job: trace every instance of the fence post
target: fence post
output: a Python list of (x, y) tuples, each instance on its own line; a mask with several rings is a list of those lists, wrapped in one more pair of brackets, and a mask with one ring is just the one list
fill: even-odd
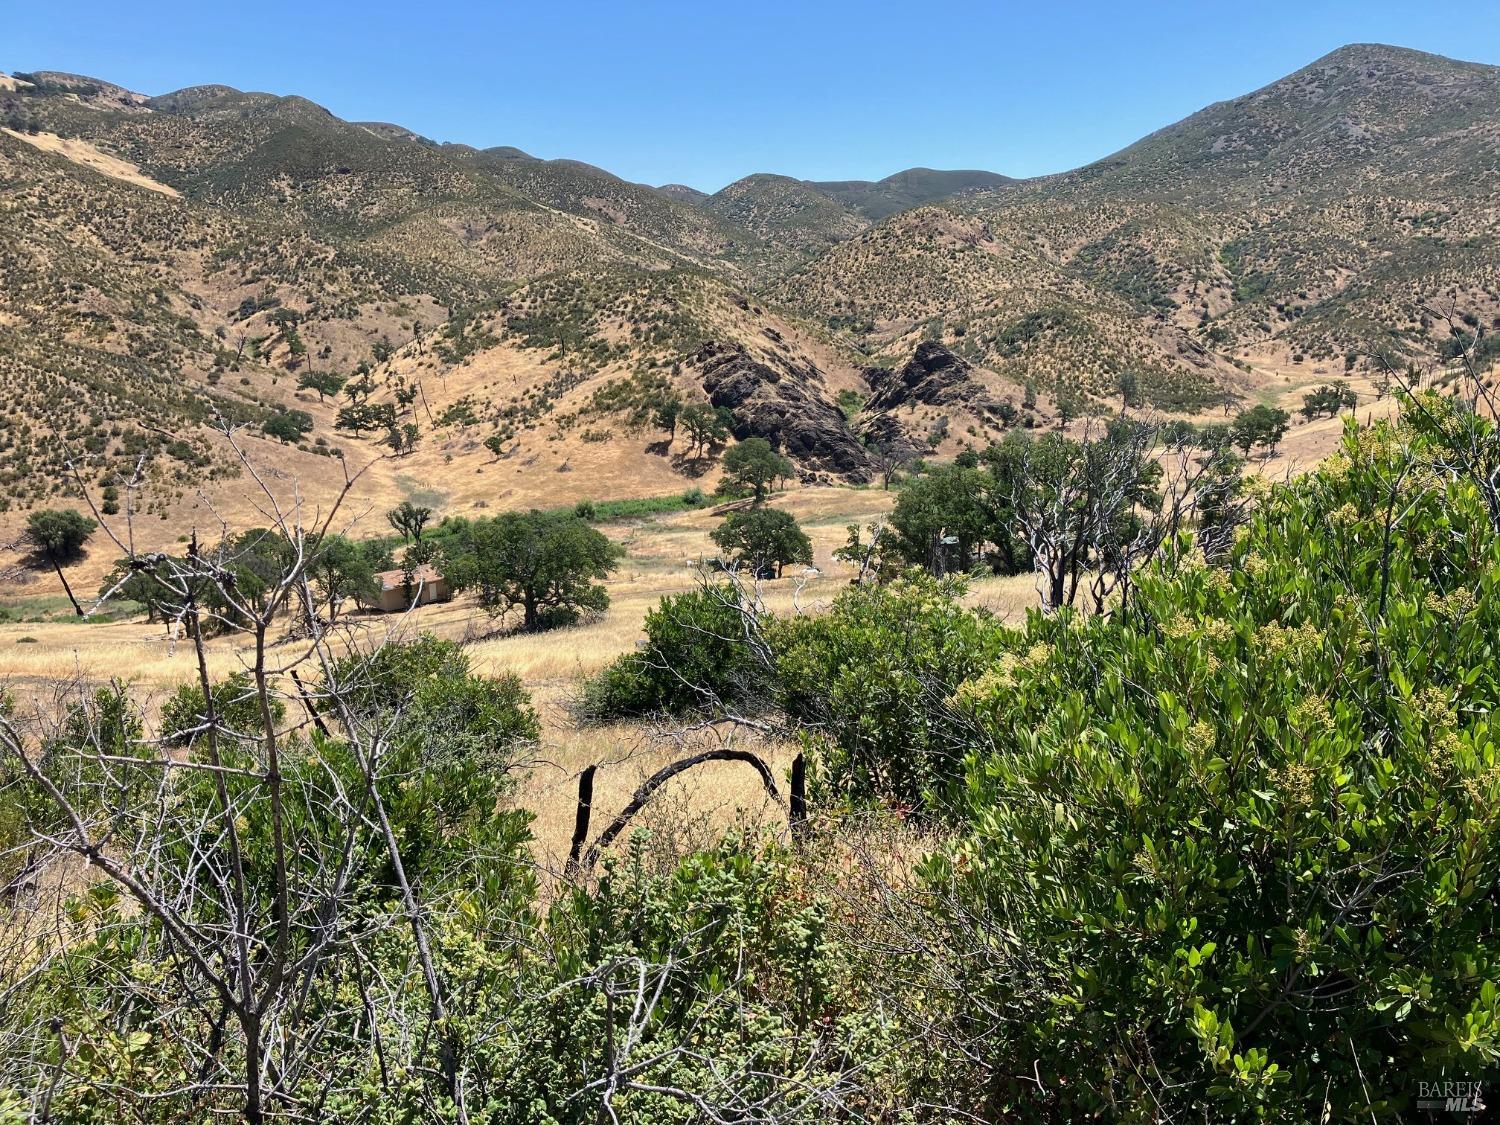
[(804, 754), (799, 753), (792, 763), (790, 785), (789, 822), (791, 834), (794, 841), (799, 841), (806, 835), (806, 767)]
[(592, 807), (594, 777), (597, 765), (589, 765), (579, 776), (577, 802), (574, 827), (566, 871), (571, 875), (577, 871), (580, 859), (589, 831)]

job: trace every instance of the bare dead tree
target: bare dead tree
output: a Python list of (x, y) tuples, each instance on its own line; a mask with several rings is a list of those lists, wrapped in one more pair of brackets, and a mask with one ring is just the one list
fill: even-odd
[(1186, 442), (1164, 443), (1161, 425), (1146, 419), (1119, 419), (1101, 433), (1092, 419), (1076, 441), (1056, 435), (1008, 447), (995, 467), (995, 509), (1006, 528), (1028, 547), (1042, 604), (1049, 611), (1075, 604), (1080, 589), (1087, 589), (1093, 612), (1102, 612), (1113, 596), (1126, 602), (1134, 574), (1185, 531), (1202, 531), (1205, 553), (1217, 552), (1244, 514), (1238, 498), (1238, 471), (1224, 450), (1198, 448)]
[(881, 441), (871, 446), (870, 451), (872, 463), (880, 477), (883, 490), (889, 491), (892, 483), (900, 473), (912, 460), (905, 448), (889, 441)]
[[(329, 510), (308, 526), (300, 499), (285, 508), (229, 428), (224, 435), (241, 468), (258, 486), (282, 565), (271, 582), (252, 591), (240, 583), (226, 526), (212, 545), (194, 536), (184, 558), (138, 552), (129, 518), (121, 534), (96, 507), (94, 514), (126, 558), (125, 572), (153, 584), (166, 615), (191, 640), (201, 712), (191, 726), (150, 740), (139, 735), (111, 736), (108, 717), (92, 715), (86, 697), (70, 708), (79, 729), (72, 738), (30, 742), (14, 720), (0, 721), (0, 743), (10, 764), (34, 786), (50, 814), (35, 827), (37, 841), (54, 856), (72, 854), (131, 899), (134, 909), (157, 923), (163, 951), (174, 965), (182, 1005), (221, 1014), (192, 1071), (199, 1076), (187, 1092), (194, 1101), (236, 1090), (247, 1122), (258, 1123), (294, 1105), (310, 1059), (319, 1055), (328, 1019), (305, 1019), (307, 996), (334, 956), (394, 920), (354, 909), (354, 888), (371, 854), (364, 842), (375, 822), (401, 891), (404, 910), (432, 997), (434, 1024), (443, 1020), (443, 1000), (427, 945), (424, 915), (407, 880), (381, 799), (379, 746), (343, 707), (344, 737), (359, 767), (354, 779), (325, 763), (288, 786), (280, 683), (304, 664), (332, 668), (332, 637), (317, 632), (303, 648), (273, 655), (274, 622), (299, 601), (314, 621), (307, 569), (360, 476), (348, 473)], [(208, 638), (221, 633), (241, 639), (247, 688), (229, 699), (215, 681)], [(252, 821), (264, 824), (264, 853), (245, 838)], [(182, 799), (183, 774), (207, 799)], [(236, 1051), (226, 1050), (225, 1022), (238, 1030)], [(295, 826), (317, 823), (314, 834)]]

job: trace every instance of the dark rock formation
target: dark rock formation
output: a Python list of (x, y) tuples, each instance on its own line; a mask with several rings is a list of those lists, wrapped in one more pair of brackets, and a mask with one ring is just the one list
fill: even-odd
[(804, 469), (833, 474), (861, 482), (869, 479), (869, 456), (839, 408), (822, 396), (817, 369), (780, 369), (754, 359), (743, 350), (723, 343), (709, 342), (693, 358), (711, 405), (728, 409), (734, 417), (733, 433), (738, 440), (759, 435)]
[(968, 362), (935, 341), (924, 341), (917, 346), (912, 358), (897, 372), (884, 367), (866, 369), (864, 375), (873, 392), (865, 408), (872, 412), (884, 411), (910, 404), (937, 406), (964, 404), (979, 406), (989, 399), (983, 386), (972, 379), (973, 369)]
[(881, 413), (870, 418), (861, 431), (867, 446), (873, 450), (886, 449), (900, 462), (910, 462), (929, 454), (930, 450), (925, 443), (914, 439), (896, 417), (889, 413)]
[[(882, 446), (909, 459), (930, 452), (926, 443), (909, 429), (922, 414), (912, 414), (918, 407), (928, 408), (925, 420), (946, 425), (950, 410), (961, 407), (972, 416), (1003, 429), (1019, 422), (1029, 425), (1010, 398), (996, 399), (969, 362), (935, 341), (920, 342), (910, 360), (898, 370), (880, 367), (867, 368), (863, 373), (872, 393), (862, 413), (861, 433), (868, 446)], [(904, 422), (897, 413), (907, 415)]]

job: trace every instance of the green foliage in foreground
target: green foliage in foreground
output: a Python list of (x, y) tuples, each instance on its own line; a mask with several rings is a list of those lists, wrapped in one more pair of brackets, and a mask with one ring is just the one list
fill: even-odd
[(865, 802), (880, 799), (913, 809), (923, 805), (929, 790), (953, 785), (961, 776), (967, 742), (962, 718), (945, 705), (955, 690), (993, 664), (1002, 652), (1007, 633), (986, 613), (967, 610), (955, 600), (962, 583), (936, 580), (917, 572), (906, 579), (886, 585), (850, 588), (824, 616), (791, 618), (773, 628), (778, 696), (787, 713), (804, 729), (815, 752), (814, 786), (826, 800)]
[(1348, 435), (1343, 450), (1309, 476), (1270, 494), (1224, 570), (1187, 558), (1142, 581), (1134, 613), (1090, 620), (1034, 618), (1013, 654), (959, 689), (956, 704), (980, 729), (961, 799), (969, 833), (929, 866), (929, 877), (947, 892), (951, 922), (977, 943), (1008, 948), (1007, 969), (968, 979), (977, 1003), (1011, 1013), (1011, 1035), (992, 1045), (996, 1084), (986, 1110), (1144, 1117), (1366, 1117), (1410, 1110), (1417, 1080), (1475, 1078), (1500, 1063), (1500, 718), (1500, 539), (1475, 480), (1449, 472), (1446, 430), (1476, 429), (1494, 457), (1496, 437), (1488, 425), (1428, 402), (1438, 414)]
[(1008, 630), (954, 600), (959, 588), (920, 577), (846, 591), (826, 614), (768, 623), (776, 698), (812, 751), (815, 794), (824, 806), (889, 803), (946, 828), (946, 840), (921, 867), (934, 966), (905, 980), (928, 1023), (978, 1043), (984, 1080), (963, 1091), (956, 1054), (924, 1095), (986, 1118), (1388, 1119), (1412, 1111), (1418, 1081), (1477, 1079), (1500, 1065), (1500, 609), (1500, 539), (1485, 476), (1500, 460), (1500, 442), (1489, 423), (1424, 398), (1399, 422), (1348, 432), (1342, 451), (1308, 476), (1268, 491), (1222, 565), (1209, 565), (1186, 541), (1140, 579), (1128, 610), (1096, 616), (1034, 613), (1022, 630)]

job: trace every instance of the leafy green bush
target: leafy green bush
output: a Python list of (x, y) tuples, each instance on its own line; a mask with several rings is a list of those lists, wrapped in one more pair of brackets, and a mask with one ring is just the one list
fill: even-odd
[[(265, 730), (253, 679), (248, 672), (240, 671), (232, 674), (211, 688), (216, 720), (221, 734), (231, 737), (247, 737), (253, 741)], [(191, 748), (209, 729), (203, 689), (198, 682), (184, 683), (163, 705), (159, 723), (163, 743), (171, 748)], [(285, 705), (272, 695), (269, 700), (272, 723), (279, 727), (285, 716)]]
[(998, 657), (1007, 633), (986, 613), (965, 610), (954, 598), (964, 589), (960, 580), (937, 580), (915, 571), (910, 576), (887, 585), (854, 587), (839, 596), (827, 614), (778, 621), (771, 631), (781, 703), (790, 717), (805, 728), (814, 751), (814, 781), (826, 798), (840, 796), (856, 800), (882, 799), (915, 807), (922, 804), (927, 790), (958, 779), (969, 743), (966, 730), (945, 702), (960, 684), (978, 674)]
[(737, 590), (722, 583), (664, 598), (645, 618), (646, 643), (638, 650), (621, 656), (583, 686), (579, 709), (584, 718), (596, 722), (658, 714), (682, 714), (725, 705), (753, 709), (762, 705), (768, 693), (766, 666), (751, 645)]
[(1500, 1062), (1500, 718), (1500, 539), (1476, 477), (1450, 471), (1444, 429), (1461, 423), (1481, 432), (1491, 464), (1500, 448), (1493, 429), (1429, 399), (1404, 422), (1348, 431), (1342, 451), (1309, 476), (1272, 492), (1222, 570), (1189, 556), (1143, 580), (1134, 612), (1107, 618), (1034, 617), (1010, 654), (958, 689), (957, 706), (980, 730), (962, 794), (971, 833), (929, 867), (958, 945), (1004, 950), (1005, 968), (968, 979), (977, 1011), (1005, 1011), (1010, 1032), (994, 1042), (994, 1087), (977, 1113), (1051, 1117), (1349, 1119), (1409, 1113), (1419, 1080), (1475, 1078)]
[[(386, 644), (370, 654), (351, 654), (334, 666), (332, 681), (357, 720), (391, 728), (392, 739), (414, 744), (424, 765), (468, 760), (502, 775), (514, 761), (516, 748), (539, 738), (540, 727), (524, 686), (514, 673), (492, 678), (474, 674), (467, 653), (456, 643), (425, 634), (410, 642)], [(325, 683), (325, 695), (333, 694)]]

